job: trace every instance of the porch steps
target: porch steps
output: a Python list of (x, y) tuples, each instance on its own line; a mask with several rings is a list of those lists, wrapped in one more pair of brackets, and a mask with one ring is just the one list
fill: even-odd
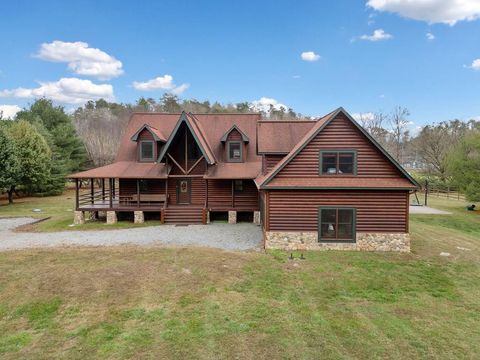
[(170, 206), (166, 208), (165, 217), (165, 223), (170, 224), (202, 224), (202, 214), (203, 208), (196, 206)]

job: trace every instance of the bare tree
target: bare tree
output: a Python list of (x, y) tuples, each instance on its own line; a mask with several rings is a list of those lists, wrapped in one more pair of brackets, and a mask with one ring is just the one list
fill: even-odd
[(121, 138), (128, 122), (130, 112), (126, 111), (116, 116), (111, 109), (107, 107), (102, 108), (84, 109), (78, 109), (75, 113), (73, 119), (77, 132), (83, 141), (89, 156), (95, 166), (102, 166), (111, 163), (115, 158)]
[(409, 134), (408, 127), (409, 123), (408, 117), (410, 114), (409, 110), (406, 107), (396, 106), (392, 112), (390, 118), (391, 133), (392, 143), (392, 150), (394, 158), (401, 163), (405, 162), (404, 161), (405, 149), (405, 145), (409, 138)]

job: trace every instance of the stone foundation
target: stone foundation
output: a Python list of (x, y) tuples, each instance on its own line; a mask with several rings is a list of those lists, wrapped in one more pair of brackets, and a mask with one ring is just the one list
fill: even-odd
[(106, 214), (106, 223), (109, 224), (113, 224), (117, 223), (117, 215), (115, 211), (107, 211)]
[(356, 233), (356, 243), (341, 243), (329, 242), (331, 243), (318, 242), (318, 232), (265, 232), (265, 249), (271, 249), (294, 250), (343, 250), (366, 251), (387, 251), (410, 252), (410, 237), (408, 233)]
[(254, 211), (253, 216), (253, 223), (257, 225), (260, 225), (261, 222), (260, 211)]
[(134, 211), (134, 223), (136, 224), (140, 224), (144, 223), (144, 212), (142, 211)]
[(206, 211), (206, 224), (210, 224), (211, 223), (210, 216), (210, 211)]
[(236, 224), (237, 222), (237, 212), (235, 211), (228, 211), (228, 223), (231, 224)]
[(85, 223), (85, 219), (84, 212), (82, 211), (74, 211), (74, 225), (80, 225)]

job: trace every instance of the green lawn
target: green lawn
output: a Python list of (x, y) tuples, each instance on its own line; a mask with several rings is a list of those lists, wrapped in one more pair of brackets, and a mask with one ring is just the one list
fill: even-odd
[[(160, 219), (156, 220), (149, 220), (142, 224), (133, 224), (133, 221), (120, 221), (116, 224), (112, 225), (107, 225), (102, 221), (87, 221), (85, 224), (72, 227), (75, 196), (74, 190), (67, 190), (63, 195), (48, 197), (31, 197), (14, 199), (14, 204), (9, 205), (6, 199), (0, 200), (0, 217), (21, 216), (30, 216), (39, 219), (48, 219), (25, 228), (24, 230), (46, 232), (72, 230), (103, 230), (160, 225)], [(33, 212), (33, 209), (41, 209), (41, 212)]]
[[(17, 251), (0, 253), (0, 359), (34, 358), (163, 359), (321, 359), (406, 359), (419, 358), (442, 359), (474, 359), (480, 352), (480, 215), (462, 211), (464, 203), (432, 199), (430, 205), (452, 211), (452, 216), (413, 215), (411, 223), (413, 250), (411, 254), (344, 252), (331, 251), (306, 253), (306, 260), (288, 261), (286, 253), (277, 251), (268, 253), (236, 253), (210, 249), (124, 247)], [(439, 257), (440, 252), (451, 252), (451, 257)]]

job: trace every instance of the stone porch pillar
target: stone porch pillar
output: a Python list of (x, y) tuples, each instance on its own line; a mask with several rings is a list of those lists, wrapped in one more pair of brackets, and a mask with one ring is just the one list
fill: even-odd
[(257, 225), (260, 225), (261, 220), (260, 215), (260, 211), (254, 211), (253, 216), (253, 223)]
[(85, 223), (85, 219), (84, 212), (82, 211), (74, 211), (74, 225), (80, 225)]
[(134, 223), (136, 224), (140, 224), (144, 223), (144, 212), (142, 211), (134, 211)]
[(117, 215), (115, 211), (107, 211), (106, 218), (106, 223), (109, 224), (116, 224), (117, 222)]
[(237, 222), (237, 212), (235, 211), (228, 211), (228, 223), (231, 224), (236, 224)]

